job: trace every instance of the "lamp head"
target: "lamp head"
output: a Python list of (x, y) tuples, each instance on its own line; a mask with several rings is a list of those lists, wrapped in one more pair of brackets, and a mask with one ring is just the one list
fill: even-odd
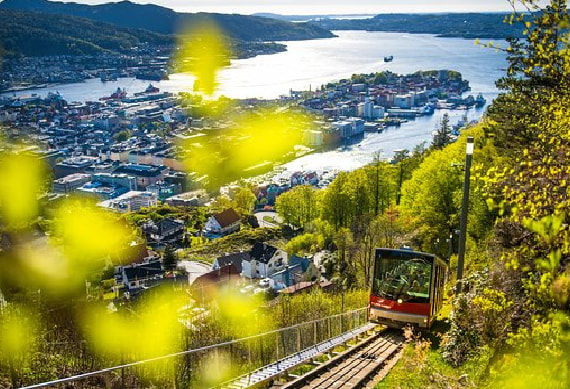
[(466, 154), (469, 155), (473, 155), (474, 149), (474, 138), (473, 136), (469, 136), (467, 139), (466, 148)]

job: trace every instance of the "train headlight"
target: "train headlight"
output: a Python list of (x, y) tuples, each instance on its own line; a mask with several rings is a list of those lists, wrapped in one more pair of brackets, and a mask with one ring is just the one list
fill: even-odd
[(403, 302), (402, 299), (398, 299), (397, 302), (399, 304), (401, 304)]

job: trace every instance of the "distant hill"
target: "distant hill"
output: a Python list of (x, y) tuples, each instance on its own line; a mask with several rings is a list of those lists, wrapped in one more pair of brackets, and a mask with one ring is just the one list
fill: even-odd
[(121, 28), (108, 23), (104, 23), (67, 15), (53, 15), (36, 12), (28, 12), (0, 9), (0, 42), (6, 55), (42, 56), (47, 55), (72, 55), (95, 54), (106, 52), (121, 53), (147, 42), (152, 45), (166, 45), (174, 43), (174, 37), (156, 33), (148, 30)]
[(523, 33), (521, 27), (502, 23), (507, 14), (495, 13), (450, 13), (446, 14), (381, 14), (372, 18), (344, 20), (334, 19), (324, 19), (310, 22), (312, 25), (331, 30), (358, 30), (399, 32), (433, 34), (444, 37), (483, 38), (503, 39), (509, 36), (519, 36)]
[(309, 21), (317, 19), (362, 19), (369, 18), (375, 16), (374, 14), (324, 14), (302, 15), (287, 15), (271, 13), (256, 13), (252, 16), (257, 16), (275, 19), (289, 21), (293, 21), (300, 22)]
[(163, 34), (176, 34), (193, 25), (206, 20), (216, 22), (229, 38), (251, 41), (300, 40), (331, 37), (335, 36), (330, 31), (315, 25), (310, 25), (303, 23), (295, 23), (260, 17), (234, 14), (194, 13), (180, 13), (168, 8), (149, 4), (145, 5), (137, 4), (127, 1), (97, 5), (90, 5), (42, 0), (5, 0), (0, 3), (0, 9), (31, 11), (53, 14), (64, 14), (112, 24), (120, 27), (144, 29)]

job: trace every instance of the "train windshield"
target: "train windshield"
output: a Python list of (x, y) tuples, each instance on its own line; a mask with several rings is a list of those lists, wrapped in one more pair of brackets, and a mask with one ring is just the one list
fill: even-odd
[(373, 289), (373, 294), (385, 299), (394, 300), (402, 300), (400, 302), (429, 303), (429, 296), (432, 265), (429, 261), (422, 258), (403, 259), (403, 258), (385, 258), (380, 257), (377, 262), (374, 276)]

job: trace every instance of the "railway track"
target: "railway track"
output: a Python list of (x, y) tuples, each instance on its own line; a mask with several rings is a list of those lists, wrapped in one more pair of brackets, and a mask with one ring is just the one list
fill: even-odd
[(404, 338), (400, 332), (393, 330), (384, 330), (364, 340), (355, 346), (336, 356), (327, 362), (318, 366), (304, 375), (282, 385), (276, 384), (272, 388), (289, 389), (311, 388), (315, 389), (338, 388), (363, 388), (383, 369), (392, 365), (392, 360), (398, 353), (404, 343)]

